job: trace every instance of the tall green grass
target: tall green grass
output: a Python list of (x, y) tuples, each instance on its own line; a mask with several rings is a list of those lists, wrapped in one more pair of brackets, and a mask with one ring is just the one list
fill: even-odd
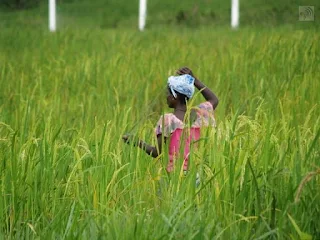
[[(1, 188), (0, 207), (0, 238), (13, 239), (187, 239), (316, 239), (320, 237), (319, 152), (320, 101), (319, 88), (319, 33), (315, 31), (293, 31), (283, 30), (261, 31), (247, 30), (233, 32), (203, 28), (198, 30), (168, 30), (139, 33), (132, 31), (68, 30), (50, 34), (45, 32), (4, 29), (0, 36), (0, 184)], [(179, 171), (169, 175), (164, 171), (167, 157), (153, 159), (134, 147), (122, 144), (121, 135), (130, 130), (146, 141), (155, 144), (154, 126), (161, 114), (170, 110), (165, 107), (165, 79), (179, 67), (188, 65), (219, 97), (220, 103), (216, 111), (217, 128), (206, 131), (191, 157), (191, 172), (182, 177)], [(195, 188), (195, 173), (200, 173), (201, 185)], [(204, 100), (197, 94), (195, 104)]]

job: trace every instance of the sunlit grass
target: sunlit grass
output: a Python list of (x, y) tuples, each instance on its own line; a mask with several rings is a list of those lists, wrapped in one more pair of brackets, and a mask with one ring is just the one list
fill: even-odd
[[(145, 33), (112, 31), (65, 31), (50, 35), (44, 32), (4, 30), (0, 37), (0, 170), (1, 174), (0, 223), (0, 238), (51, 238), (164, 239), (299, 239), (304, 234), (315, 239), (320, 236), (319, 174), (313, 174), (309, 181), (300, 185), (311, 172), (318, 172), (319, 165), (319, 62), (319, 34), (312, 31), (290, 31), (282, 30), (256, 33), (249, 30), (230, 32), (205, 28), (201, 30), (151, 31)], [(166, 156), (154, 160), (137, 149), (122, 143), (121, 135), (129, 130), (150, 143), (155, 143), (154, 126), (161, 114), (166, 110), (164, 93), (167, 76), (185, 64), (218, 95), (220, 102), (216, 112), (217, 128), (206, 131), (191, 159), (191, 171), (186, 177), (177, 172), (168, 176), (165, 170)], [(201, 183), (200, 188), (195, 187), (195, 173), (200, 173)], [(203, 101), (198, 94), (195, 103)]]

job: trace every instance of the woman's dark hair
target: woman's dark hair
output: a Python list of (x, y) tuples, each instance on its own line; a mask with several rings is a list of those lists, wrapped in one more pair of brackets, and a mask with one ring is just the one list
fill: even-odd
[[(175, 93), (177, 94), (177, 98), (181, 104), (186, 104), (186, 101), (190, 100), (189, 99), (187, 96), (176, 91)], [(168, 87), (169, 92), (174, 96), (174, 95), (171, 90), (172, 89)]]

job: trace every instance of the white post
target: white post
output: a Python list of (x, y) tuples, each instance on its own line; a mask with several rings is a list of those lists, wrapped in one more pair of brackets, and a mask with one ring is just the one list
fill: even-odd
[(55, 32), (56, 30), (56, 1), (54, 0), (49, 0), (49, 29), (51, 32)]
[(239, 0), (232, 0), (231, 17), (231, 26), (233, 29), (237, 29), (239, 25)]
[(142, 31), (144, 30), (146, 21), (147, 9), (147, 0), (140, 0), (139, 9), (139, 30)]

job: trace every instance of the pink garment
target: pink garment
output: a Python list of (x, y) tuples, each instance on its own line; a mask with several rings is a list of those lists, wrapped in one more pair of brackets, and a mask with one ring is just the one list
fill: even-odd
[[(197, 115), (195, 120), (190, 128), (186, 128), (184, 123), (173, 114), (171, 113), (163, 115), (159, 120), (156, 127), (155, 132), (157, 136), (161, 134), (165, 137), (170, 138), (169, 147), (169, 161), (167, 167), (167, 171), (170, 172), (174, 169), (175, 161), (179, 156), (183, 152), (180, 152), (180, 147), (183, 146), (184, 148), (183, 158), (184, 160), (183, 165), (183, 169), (186, 170), (188, 169), (188, 163), (190, 151), (190, 146), (192, 142), (200, 139), (200, 128), (210, 126), (215, 127), (215, 121), (213, 112), (213, 108), (210, 102), (204, 102), (195, 108)], [(182, 146), (181, 140), (185, 142)]]
[(190, 132), (188, 136), (185, 136), (185, 140), (182, 135), (184, 131), (183, 129), (177, 129), (171, 134), (169, 146), (169, 162), (167, 166), (167, 171), (170, 172), (174, 169), (174, 164), (175, 160), (179, 157), (180, 153), (180, 149), (181, 139), (183, 139), (184, 143), (184, 154), (183, 152), (184, 159), (183, 166), (183, 170), (188, 170), (188, 163), (190, 151), (190, 146), (192, 141), (196, 141), (199, 140), (200, 136), (200, 128), (196, 128), (194, 127), (190, 129)]

